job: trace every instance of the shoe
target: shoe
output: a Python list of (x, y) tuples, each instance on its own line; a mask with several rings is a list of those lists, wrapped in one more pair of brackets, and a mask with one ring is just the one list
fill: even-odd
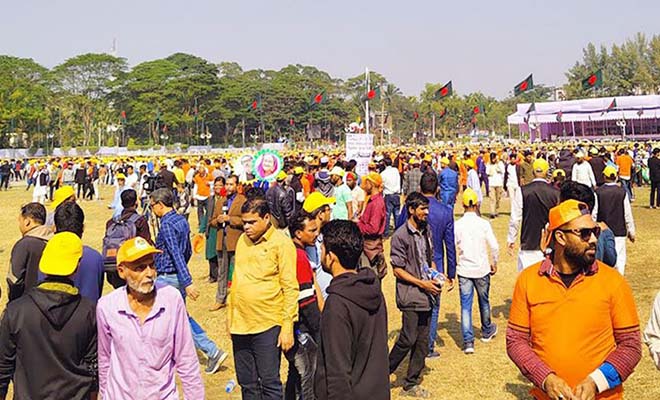
[(209, 357), (207, 367), (204, 371), (208, 374), (212, 374), (216, 373), (222, 364), (228, 356), (229, 354), (219, 349), (217, 353), (213, 357)]
[(428, 398), (432, 397), (431, 396), (429, 392), (418, 385), (416, 385), (407, 390), (403, 389), (402, 388), (401, 395), (403, 397), (427, 398)]
[(430, 351), (427, 355), (426, 358), (439, 358), (440, 356), (440, 355), (437, 351), (433, 350), (434, 351)]
[(485, 343), (489, 342), (495, 337), (498, 332), (498, 330), (497, 325), (493, 324), (495, 327), (495, 328), (492, 334), (489, 335), (481, 338), (481, 341)]
[(474, 352), (474, 345), (473, 343), (469, 343), (464, 346), (463, 351), (466, 354), (473, 354)]
[(209, 311), (217, 311), (221, 309), (226, 307), (227, 306), (226, 303), (215, 303), (211, 308), (210, 306)]

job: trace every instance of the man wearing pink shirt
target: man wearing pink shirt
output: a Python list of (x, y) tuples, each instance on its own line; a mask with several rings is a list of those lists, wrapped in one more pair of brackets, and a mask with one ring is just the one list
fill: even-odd
[(156, 271), (154, 265), (154, 254), (161, 253), (140, 236), (123, 243), (117, 253), (117, 271), (126, 284), (100, 299), (97, 308), (99, 391), (103, 399), (142, 400), (172, 400), (180, 398), (176, 385), (175, 370), (179, 376), (185, 400), (205, 399), (204, 389), (185, 304), (178, 290), (170, 286), (156, 285)]

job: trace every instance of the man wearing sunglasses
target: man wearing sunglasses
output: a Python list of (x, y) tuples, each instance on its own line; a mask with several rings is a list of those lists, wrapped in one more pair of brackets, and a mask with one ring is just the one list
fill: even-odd
[(520, 274), (515, 285), (506, 337), (508, 355), (526, 377), (535, 385), (531, 392), (535, 399), (623, 399), (622, 383), (633, 371), (641, 357), (641, 343), (638, 317), (630, 286), (619, 273), (596, 260), (596, 243), (601, 230), (593, 220), (586, 204), (575, 200), (566, 200), (549, 211), (547, 247), (553, 250), (544, 261), (535, 264)]

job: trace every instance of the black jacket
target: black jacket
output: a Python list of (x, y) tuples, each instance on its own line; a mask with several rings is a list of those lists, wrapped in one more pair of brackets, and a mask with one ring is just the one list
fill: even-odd
[(25, 234), (12, 248), (9, 272), (7, 276), (7, 281), (9, 290), (8, 297), (10, 302), (20, 297), (30, 289), (37, 285), (39, 273), (39, 264), (44, 249), (49, 239), (52, 235), (52, 232), (48, 226), (42, 225), (36, 227)]
[(49, 279), (8, 305), (3, 315), (0, 325), (0, 398), (6, 395), (10, 380), (13, 380), (14, 400), (66, 400), (88, 399), (90, 393), (98, 390), (97, 377), (97, 336), (95, 306), (92, 302), (78, 294), (70, 283), (55, 282)]
[(269, 188), (266, 194), (266, 199), (272, 215), (276, 221), (278, 229), (283, 229), (287, 228), (292, 221), (295, 209), (294, 205), (295, 199), (295, 195), (292, 189), (285, 187), (280, 183), (276, 183)]
[(650, 157), (648, 161), (649, 173), (650, 180), (653, 182), (660, 182), (660, 158), (653, 156), (651, 157)]
[(347, 273), (334, 277), (327, 290), (328, 295), (321, 318), (321, 335), (315, 379), (315, 390), (318, 400), (334, 399), (369, 400), (390, 400), (389, 369), (387, 338), (387, 317), (386, 304), (380, 286), (380, 281), (370, 269), (361, 269), (357, 274)]

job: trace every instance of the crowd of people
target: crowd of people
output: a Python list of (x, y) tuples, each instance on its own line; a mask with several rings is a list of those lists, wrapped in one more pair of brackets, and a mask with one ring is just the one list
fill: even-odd
[[(179, 399), (178, 381), (185, 400), (206, 398), (196, 350), (206, 357), (205, 373), (214, 374), (231, 355), (243, 399), (390, 399), (390, 376), (408, 358), (401, 396), (432, 398), (422, 379), (426, 359), (440, 357), (435, 347), (442, 295), (459, 287), (463, 352), (469, 356), (501, 333), (491, 318), (490, 283), (497, 273), (500, 248), (490, 220), (500, 218), (501, 200), (507, 196), (512, 203), (505, 249), (517, 256), (518, 272), (505, 334), (508, 356), (532, 384), (535, 399), (622, 399), (622, 386), (641, 358), (642, 334), (632, 291), (624, 276), (627, 267), (626, 242), (637, 240), (631, 205), (638, 186), (650, 184), (649, 208), (660, 207), (660, 149), (650, 144), (619, 144), (558, 143), (521, 145), (490, 144), (377, 150), (364, 173), (340, 151), (284, 153), (282, 168), (269, 183), (248, 172), (237, 174), (230, 153), (219, 156), (65, 160), (57, 159), (5, 163), (0, 170), (1, 183), (26, 170), (27, 189), (34, 185), (33, 201), (21, 207), (18, 220), (22, 238), (13, 246), (7, 279), (9, 302), (0, 323), (0, 398), (5, 396), (12, 381), (16, 398), (94, 399)], [(198, 299), (199, 290), (188, 265), (194, 251), (207, 259), (209, 282), (218, 286), (210, 312), (226, 309), (232, 349), (221, 349), (186, 310), (186, 301)], [(101, 250), (82, 245), (86, 217), (78, 202), (100, 199), (100, 184), (115, 187)], [(394, 344), (388, 349), (387, 310), (381, 286), (390, 272), (396, 283), (396, 305), (401, 315), (401, 329)], [(660, 369), (660, 294), (643, 337)], [(474, 333), (472, 313), (475, 291), (480, 315), (481, 331)], [(284, 386), (279, 372), (282, 354), (289, 364)], [(115, 289), (103, 296), (104, 279)], [(191, 229), (191, 210), (196, 210), (196, 229)], [(384, 240), (390, 240), (389, 254), (385, 254)]]

